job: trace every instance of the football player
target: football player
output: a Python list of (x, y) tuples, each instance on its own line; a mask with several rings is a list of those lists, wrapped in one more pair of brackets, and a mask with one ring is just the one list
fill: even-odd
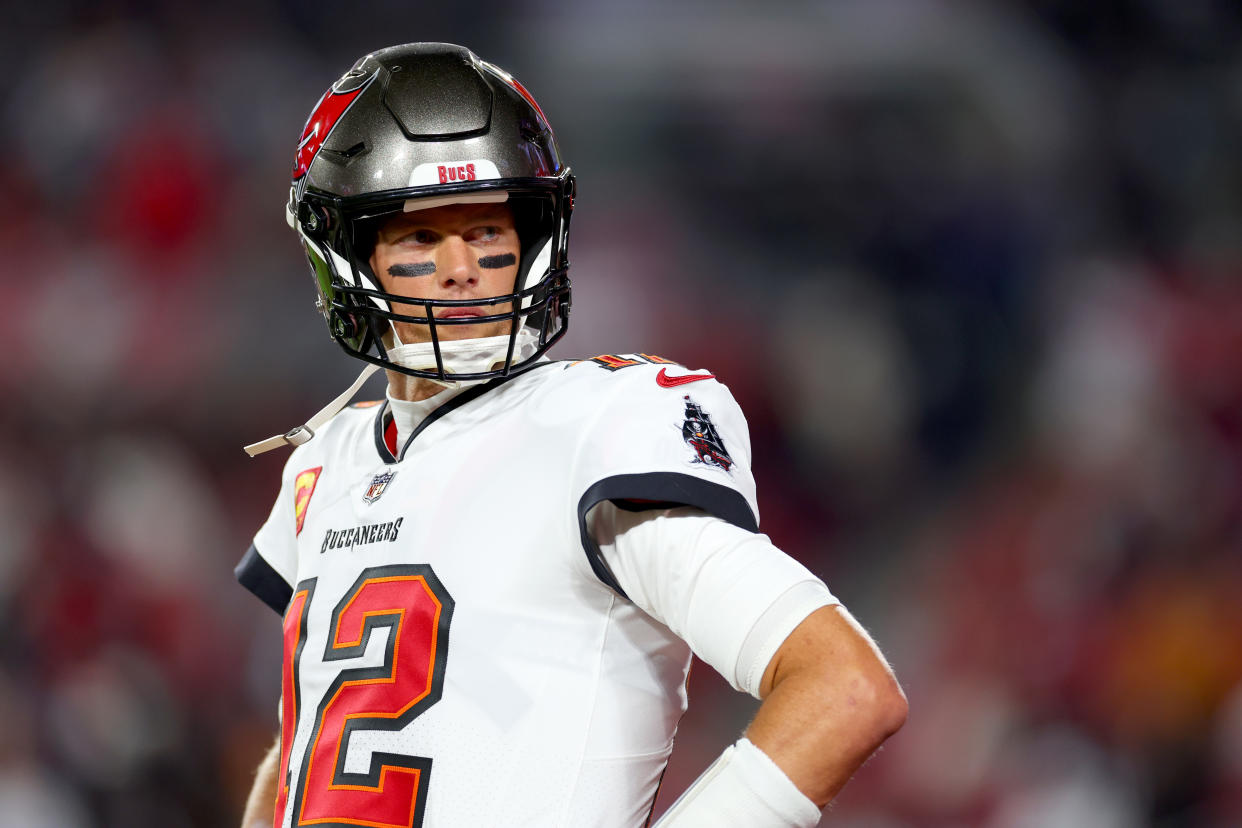
[[(855, 770), (904, 721), (907, 701), (875, 645), (819, 579), (760, 535), (746, 421), (727, 388), (711, 374), (644, 353), (552, 362), (544, 353), (564, 334), (570, 310), (568, 234), (576, 187), (540, 106), (513, 76), (458, 46), (425, 43), (386, 48), (361, 58), (316, 104), (298, 143), (287, 215), (306, 252), (330, 335), (350, 355), (369, 364), (356, 384), (304, 425), (247, 448), (251, 453), (293, 444), (275, 505), (237, 569), (238, 580), (284, 617), (280, 736), (257, 772), (244, 826), (646, 826), (686, 700), (685, 685), (692, 652), (762, 703), (750, 727), (675, 803), (659, 824), (667, 828), (809, 826)], [(344, 407), (363, 379), (379, 367), (388, 373), (387, 400)]]

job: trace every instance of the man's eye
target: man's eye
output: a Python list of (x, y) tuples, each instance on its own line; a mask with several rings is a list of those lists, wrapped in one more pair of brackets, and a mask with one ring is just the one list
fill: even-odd
[(430, 230), (420, 229), (408, 233), (399, 241), (423, 245), (432, 244), (436, 241), (436, 234)]
[(475, 229), (473, 235), (476, 240), (483, 241), (493, 241), (500, 237), (501, 233), (500, 228), (496, 226), (483, 226)]

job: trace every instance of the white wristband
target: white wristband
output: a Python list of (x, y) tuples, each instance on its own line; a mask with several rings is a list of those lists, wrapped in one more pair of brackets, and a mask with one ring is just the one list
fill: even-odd
[(778, 766), (748, 739), (743, 738), (727, 749), (681, 796), (656, 824), (655, 828), (813, 828), (820, 820), (821, 810), (798, 789)]

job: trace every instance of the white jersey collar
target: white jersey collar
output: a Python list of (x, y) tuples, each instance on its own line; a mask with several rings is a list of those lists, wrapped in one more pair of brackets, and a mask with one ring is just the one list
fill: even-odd
[(391, 386), (386, 392), (388, 409), (397, 432), (396, 445), (399, 450), (429, 414), (459, 394), (469, 386), (457, 385), (442, 388), (439, 392), (423, 400), (413, 401), (396, 398), (392, 395)]
[[(545, 356), (540, 358), (527, 369), (507, 377), (499, 377), (479, 384), (463, 385), (449, 389), (422, 401), (411, 403), (389, 397), (376, 415), (374, 429), (374, 441), (377, 452), (384, 463), (394, 463), (402, 458), (410, 443), (428, 426), (442, 416), (484, 395), (491, 390), (540, 368), (555, 363)], [(406, 434), (397, 419), (398, 415), (393, 405), (395, 401), (400, 407), (413, 406), (400, 416), (409, 416), (410, 431)], [(395, 454), (391, 449), (387, 438), (390, 427), (393, 431), (393, 443), (396, 448)]]

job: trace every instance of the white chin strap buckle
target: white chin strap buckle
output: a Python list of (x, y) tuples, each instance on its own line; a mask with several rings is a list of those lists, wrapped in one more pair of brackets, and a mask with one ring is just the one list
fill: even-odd
[(291, 430), (284, 435), (284, 440), (288, 443), (295, 446), (301, 445), (309, 441), (314, 435), (314, 431), (306, 425), (302, 425)]

